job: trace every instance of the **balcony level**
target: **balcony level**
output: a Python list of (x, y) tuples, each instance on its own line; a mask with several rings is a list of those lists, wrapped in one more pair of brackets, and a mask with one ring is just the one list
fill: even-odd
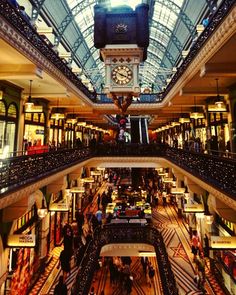
[(26, 155), (4, 159), (1, 160), (0, 179), (0, 187), (1, 191), (0, 200), (0, 208), (4, 208), (20, 200), (23, 196), (28, 195), (38, 189), (51, 183), (57, 179), (66, 175), (75, 173), (82, 167), (151, 167), (155, 168), (162, 167), (168, 167), (173, 169), (177, 173), (186, 176), (190, 182), (194, 183), (215, 196), (220, 199), (231, 208), (236, 210), (236, 160), (232, 158), (221, 157), (205, 154), (192, 152), (173, 148), (163, 145), (151, 145), (129, 144), (122, 146), (113, 146), (101, 144), (97, 146), (96, 151), (89, 148), (71, 149), (60, 149), (44, 153), (32, 155)]

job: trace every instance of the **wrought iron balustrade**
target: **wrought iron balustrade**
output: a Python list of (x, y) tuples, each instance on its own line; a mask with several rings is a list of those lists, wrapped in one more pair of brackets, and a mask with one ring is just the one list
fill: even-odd
[(93, 278), (93, 275), (97, 265), (100, 252), (103, 246), (112, 243), (145, 243), (153, 245), (155, 249), (158, 266), (164, 295), (177, 295), (178, 291), (175, 280), (168, 257), (163, 239), (161, 233), (156, 229), (150, 226), (133, 226), (125, 224), (124, 226), (108, 224), (101, 229), (100, 228), (95, 231), (94, 237), (87, 250), (72, 288), (72, 295), (83, 295), (88, 294)]
[(8, 191), (16, 189), (24, 185), (30, 184), (55, 173), (85, 160), (92, 155), (89, 148), (85, 148), (81, 149), (77, 148), (78, 149), (58, 149), (58, 150), (45, 153), (31, 155), (27, 155), (5, 159), (0, 159), (0, 188), (2, 194), (8, 189)]
[(171, 148), (165, 145), (159, 144), (150, 144), (146, 145), (138, 144), (113, 144), (106, 143), (102, 144), (98, 144), (94, 150), (89, 149), (91, 148), (61, 149), (46, 153), (31, 155), (27, 155), (5, 159), (0, 159), (0, 187), (1, 193), (6, 193), (12, 190), (19, 188), (24, 185), (33, 183), (41, 179), (59, 171), (67, 168), (94, 156), (99, 157), (162, 157), (167, 159), (207, 183), (219, 190), (225, 193), (231, 197), (236, 198), (236, 160), (231, 158), (221, 157)]
[(115, 144), (103, 143), (105, 144), (101, 144), (97, 145), (96, 152), (95, 150), (96, 156), (140, 156), (140, 157), (144, 156), (148, 157), (149, 156), (164, 156), (166, 147), (165, 145), (149, 144)]
[[(149, 94), (141, 93), (137, 100), (132, 101), (133, 104), (148, 103), (157, 103), (162, 101), (162, 97), (161, 99), (158, 93), (153, 93)], [(113, 102), (112, 98), (108, 98), (106, 94), (98, 94), (97, 96), (97, 100), (96, 102), (100, 104), (113, 104)]]
[(169, 160), (185, 170), (189, 172), (193, 175), (201, 179), (205, 182), (208, 183), (217, 189), (223, 192), (236, 199), (236, 160), (223, 157), (218, 157), (213, 155), (209, 155), (201, 153), (197, 153), (173, 148), (166, 148), (165, 154), (165, 158), (169, 159)]

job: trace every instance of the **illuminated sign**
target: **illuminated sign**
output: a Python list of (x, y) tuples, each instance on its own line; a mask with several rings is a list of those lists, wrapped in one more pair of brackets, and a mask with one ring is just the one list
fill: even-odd
[(69, 209), (67, 201), (64, 198), (63, 200), (59, 201), (61, 202), (55, 203), (50, 204), (49, 209), (51, 211), (58, 211), (62, 212), (70, 210)]
[(182, 187), (176, 188), (178, 187), (174, 188), (171, 188), (171, 193), (174, 194), (184, 194), (185, 190), (185, 188), (180, 188)]
[(19, 234), (15, 235), (10, 235), (8, 236), (7, 245), (9, 247), (21, 248), (28, 247), (35, 247), (36, 244), (35, 235), (30, 234), (28, 235)]
[(186, 204), (184, 208), (184, 212), (187, 213), (199, 213), (204, 212), (204, 208), (203, 204)]
[(91, 175), (94, 176), (100, 176), (101, 175), (101, 171), (91, 171)]
[(37, 134), (44, 135), (44, 130), (36, 129), (35, 132)]
[(225, 237), (219, 236), (211, 236), (210, 240), (210, 244), (212, 249), (236, 249), (236, 238), (234, 235), (233, 237), (229, 236)]
[(94, 182), (94, 178), (92, 177), (89, 177), (85, 178), (81, 178), (81, 182), (88, 183), (93, 183)]
[(72, 187), (70, 190), (71, 193), (84, 193), (85, 192), (85, 188), (83, 187)]

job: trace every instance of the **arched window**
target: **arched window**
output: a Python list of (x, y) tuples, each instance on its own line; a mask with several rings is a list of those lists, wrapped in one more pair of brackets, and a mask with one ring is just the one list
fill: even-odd
[(15, 105), (15, 103), (14, 105), (13, 103), (9, 105), (7, 115), (8, 119), (11, 118), (12, 118), (16, 119), (17, 117), (17, 109)]
[(6, 105), (4, 101), (0, 101), (0, 116), (4, 116), (5, 118), (6, 114)]

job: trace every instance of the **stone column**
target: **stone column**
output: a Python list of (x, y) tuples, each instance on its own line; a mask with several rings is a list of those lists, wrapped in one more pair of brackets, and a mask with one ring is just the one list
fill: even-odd
[(229, 99), (229, 114), (228, 121), (230, 133), (230, 142), (231, 152), (236, 153), (236, 84), (235, 84), (230, 88)]
[(18, 126), (17, 139), (17, 143), (16, 150), (18, 151), (22, 151), (23, 149), (24, 129), (25, 131), (24, 124), (24, 101), (23, 97), (21, 97), (19, 107), (19, 117)]

